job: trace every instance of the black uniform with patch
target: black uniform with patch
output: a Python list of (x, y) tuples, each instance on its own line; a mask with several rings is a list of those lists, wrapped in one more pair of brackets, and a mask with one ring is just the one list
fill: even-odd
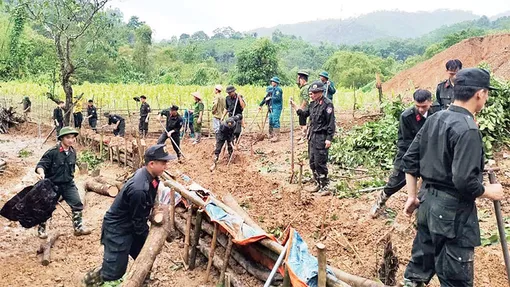
[(64, 125), (63, 110), (59, 107), (58, 107), (54, 109), (53, 114), (53, 120), (55, 120), (57, 121), (56, 130), (56, 134), (58, 138), (58, 136), (60, 131)]
[(332, 141), (335, 131), (336, 126), (335, 121), (334, 108), (332, 102), (327, 97), (322, 97), (320, 100), (311, 102), (309, 106), (304, 110), (298, 109), (297, 114), (305, 118), (310, 116), (310, 123), (307, 136), (308, 140), (309, 163), (312, 171), (317, 178), (327, 180), (328, 170), (327, 166), (328, 152), (330, 150), (325, 147), (325, 141), (327, 140)]
[(102, 279), (106, 281), (111, 281), (120, 279), (126, 271), (128, 263), (129, 256), (136, 259), (144, 244), (149, 232), (148, 219), (155, 202), (159, 180), (153, 177), (144, 167), (137, 170), (133, 177), (129, 179), (115, 199), (112, 205), (105, 215), (103, 220), (101, 242), (104, 246), (104, 255), (101, 273)]
[(182, 127), (183, 123), (183, 118), (178, 114), (175, 116), (171, 116), (170, 109), (164, 109), (160, 114), (166, 117), (166, 131), (163, 132), (158, 139), (157, 144), (164, 144), (168, 138), (167, 132), (173, 131), (171, 138), (173, 139), (172, 144), (174, 150), (179, 158), (182, 156), (179, 150), (180, 146), (180, 131)]
[[(402, 159), (416, 135), (425, 123), (426, 118), (419, 113), (415, 107), (407, 109), (401, 114), (399, 123), (397, 147), (398, 149), (394, 163), (394, 169), (384, 189), (386, 195), (390, 196), (397, 192), (406, 185), (405, 174), (403, 171), (404, 167), (403, 166)], [(432, 109), (429, 109), (427, 117), (428, 117), (433, 113)]]
[(87, 116), (91, 116), (88, 120), (90, 126), (92, 130), (96, 131), (97, 121), (97, 110), (95, 106), (93, 105), (87, 107)]
[(238, 117), (236, 121), (236, 119), (234, 119), (234, 123), (232, 127), (228, 126), (227, 122), (223, 122), (220, 126), (219, 133), (217, 134), (216, 141), (216, 147), (214, 152), (216, 159), (220, 154), (224, 144), (227, 143), (227, 148), (229, 155), (231, 155), (233, 151), (232, 143), (234, 139), (237, 127), (241, 125), (240, 119)]
[(143, 136), (147, 135), (148, 131), (148, 126), (149, 126), (148, 122), (146, 122), (147, 117), (151, 111), (150, 106), (147, 102), (145, 102), (141, 104), (140, 109), (139, 131), (142, 136)]
[(108, 125), (117, 124), (120, 120), (120, 122), (117, 128), (113, 130), (113, 132), (115, 136), (120, 135), (118, 136), (124, 137), (125, 133), (125, 119), (118, 115), (109, 115), (108, 118)]
[(473, 269), (474, 247), (480, 245), (480, 234), (475, 199), (484, 193), (482, 174), (484, 167), (484, 156), (482, 138), (472, 114), (462, 107), (450, 106), (448, 110), (439, 112), (431, 116), (417, 135), (403, 158), (404, 172), (423, 177), (423, 183), (419, 193), (420, 204), (417, 215), (417, 234), (413, 244), (412, 257), (405, 272), (405, 278), (417, 282), (428, 283), (435, 273), (437, 274), (442, 286), (473, 286)]
[(76, 151), (71, 146), (66, 152), (60, 144), (45, 152), (39, 162), (37, 163), (36, 168), (42, 168), (45, 174), (45, 178), (50, 180), (58, 188), (56, 189), (57, 197), (61, 195), (71, 208), (73, 212), (83, 210), (83, 206), (76, 186), (74, 182), (74, 176), (76, 160)]
[[(228, 116), (231, 117), (238, 115), (242, 116), (243, 112), (243, 109), (239, 101), (243, 98), (242, 95), (236, 94), (236, 97), (232, 97), (228, 96), (226, 98), (226, 108), (228, 112)], [(234, 133), (234, 139), (240, 138), (239, 137), (241, 133), (242, 129), (242, 128), (241, 124), (237, 124)], [(241, 99), (236, 99), (239, 97)], [(236, 103), (237, 100), (237, 105)]]
[(453, 88), (453, 86), (449, 79), (444, 81), (438, 84), (436, 91), (436, 100), (440, 106), (443, 110), (448, 108), (453, 101), (454, 97)]

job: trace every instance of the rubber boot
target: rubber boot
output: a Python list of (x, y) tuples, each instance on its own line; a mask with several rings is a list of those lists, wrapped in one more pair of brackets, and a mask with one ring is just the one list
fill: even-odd
[(269, 140), (272, 142), (277, 142), (279, 140), (280, 130), (279, 128), (275, 128), (274, 131), (273, 137)]
[(87, 287), (98, 287), (103, 285), (104, 281), (101, 275), (101, 270), (102, 270), (101, 266), (100, 266), (93, 269), (86, 273), (82, 281), (83, 284)]
[(327, 196), (332, 194), (330, 189), (329, 182), (329, 177), (328, 179), (327, 175), (320, 175), (319, 179), (320, 187), (320, 192), (319, 192), (314, 195), (319, 196)]
[(210, 169), (211, 173), (215, 168), (218, 160), (218, 156), (215, 156), (214, 161), (213, 159), (213, 164), (211, 165)]
[(91, 234), (91, 230), (89, 230), (83, 226), (82, 213), (81, 211), (74, 211), (72, 212), (74, 231), (74, 235), (77, 236), (87, 235)]
[(42, 222), (44, 223), (40, 223), (38, 227), (38, 237), (41, 239), (46, 239), (48, 236), (46, 230), (46, 222)]
[(373, 218), (377, 218), (383, 210), (384, 210), (386, 201), (388, 200), (390, 196), (389, 196), (383, 191), (382, 190), (377, 198), (377, 200), (372, 207), (370, 211), (370, 216)]
[(196, 134), (195, 141), (194, 139), (193, 144), (197, 144), (200, 143), (201, 139), (201, 133), (197, 132), (194, 134)]
[(318, 174), (315, 172), (313, 172), (313, 181), (312, 183), (313, 185), (305, 189), (307, 191), (311, 193), (314, 193), (319, 191), (321, 187), (320, 184)]
[(269, 126), (269, 130), (268, 139), (271, 140), (274, 135), (274, 131), (272, 126)]

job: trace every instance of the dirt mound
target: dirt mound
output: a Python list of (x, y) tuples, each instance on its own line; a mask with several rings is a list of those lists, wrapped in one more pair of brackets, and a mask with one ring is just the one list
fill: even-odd
[(445, 63), (450, 59), (460, 59), (463, 63), (463, 67), (474, 67), (483, 62), (489, 64), (493, 75), (498, 78), (506, 80), (510, 79), (510, 34), (499, 34), (480, 37), (470, 38), (459, 43), (436, 55), (430, 59), (398, 74), (394, 78), (383, 84), (383, 90), (387, 93), (407, 93), (411, 94), (417, 88), (427, 89), (434, 93), (438, 83), (446, 78), (445, 67)]

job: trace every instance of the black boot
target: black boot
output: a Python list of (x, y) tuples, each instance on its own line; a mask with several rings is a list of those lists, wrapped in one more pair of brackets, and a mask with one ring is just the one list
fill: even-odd
[(48, 236), (46, 230), (46, 222), (42, 222), (44, 223), (40, 223), (38, 227), (38, 237), (42, 239), (46, 239)]
[(103, 285), (104, 281), (101, 275), (101, 267), (96, 267), (85, 274), (84, 279), (83, 277), (82, 283), (87, 287), (99, 287)]
[(321, 196), (327, 196), (332, 194), (330, 189), (329, 182), (330, 184), (329, 179), (327, 176), (328, 175), (321, 175), (319, 176), (320, 188), (320, 192), (319, 192), (314, 195)]
[(305, 189), (307, 191), (311, 193), (314, 193), (319, 191), (321, 187), (320, 184), (319, 180), (319, 176), (314, 170), (313, 175), (313, 181), (312, 183), (313, 185)]

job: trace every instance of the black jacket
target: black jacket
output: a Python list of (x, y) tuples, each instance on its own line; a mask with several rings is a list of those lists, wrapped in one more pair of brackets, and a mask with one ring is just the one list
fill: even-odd
[(324, 148), (325, 143), (323, 142), (326, 140), (332, 141), (336, 128), (335, 118), (334, 111), (334, 107), (332, 103), (328, 98), (323, 96), (322, 98), (317, 101), (312, 101), (308, 107), (303, 110), (300, 109), (296, 111), (298, 115), (306, 117), (310, 117), (310, 124), (308, 134), (308, 139), (314, 143), (320, 145), (315, 148)]
[(436, 91), (436, 100), (439, 104), (441, 107), (441, 109), (446, 109), (452, 103), (454, 99), (453, 86), (448, 79), (438, 84)]
[(73, 147), (70, 147), (67, 153), (67, 155), (63, 148), (60, 144), (45, 152), (39, 162), (37, 163), (36, 168), (43, 168), (45, 175), (45, 177), (55, 184), (69, 183), (73, 181), (74, 177), (75, 168), (76, 160), (76, 153)]
[[(229, 117), (241, 114), (243, 113), (243, 109), (240, 102), (242, 98), (242, 95), (240, 95), (236, 94), (236, 97), (233, 98), (229, 96), (226, 97), (226, 108), (228, 112), (228, 115)], [(236, 104), (236, 100), (238, 96), (241, 99), (237, 100), (237, 106)], [(235, 107), (235, 112), (234, 110)]]
[(470, 201), (483, 194), (484, 190), (482, 175), (484, 167), (484, 155), (482, 137), (471, 113), (466, 109), (453, 105), (447, 110), (438, 112), (428, 118), (422, 129), (418, 133), (403, 158), (404, 172), (423, 177), (424, 184), (428, 184), (437, 189), (447, 192), (461, 200)]
[(124, 122), (124, 118), (120, 117), (122, 116), (114, 115), (110, 115), (108, 118), (108, 125), (117, 124), (117, 122)]
[(103, 227), (109, 231), (121, 235), (126, 235), (131, 234), (141, 236), (145, 236), (148, 232), (149, 227), (147, 223), (149, 216), (154, 205), (157, 192), (157, 187), (159, 183), (159, 179), (154, 177), (147, 171), (146, 166), (137, 170), (132, 178), (130, 178), (122, 188), (120, 192), (116, 197), (112, 205), (104, 216)]
[(87, 109), (87, 114), (88, 116), (93, 115), (89, 118), (92, 119), (97, 119), (97, 111), (96, 107), (92, 105), (93, 106), (88, 106)]
[(171, 116), (169, 108), (164, 110), (160, 112), (161, 115), (166, 116), (166, 129), (168, 132), (172, 130), (179, 132), (182, 127), (183, 123), (183, 118), (178, 114), (175, 116)]
[(151, 111), (150, 106), (147, 102), (143, 103), (142, 103), (140, 107), (140, 117), (144, 119), (144, 120)]
[(63, 125), (64, 118), (63, 117), (63, 110), (59, 107), (58, 107), (54, 109), (53, 114), (53, 119), (57, 121), (60, 125)]

